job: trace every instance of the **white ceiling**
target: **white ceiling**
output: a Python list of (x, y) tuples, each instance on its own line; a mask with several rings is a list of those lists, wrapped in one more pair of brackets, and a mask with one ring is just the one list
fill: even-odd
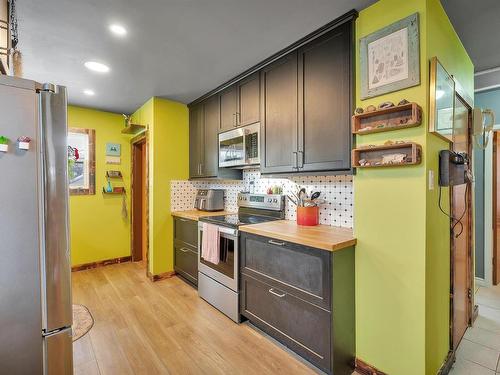
[[(18, 11), (20, 48), (23, 55), (23, 77), (43, 82), (51, 82), (68, 86), (70, 103), (116, 112), (131, 113), (153, 95), (188, 103), (323, 25), (352, 9), (361, 10), (376, 0), (141, 0), (21, 0), (16, 2)], [(89, 59), (108, 64), (112, 68), (109, 74), (99, 74), (88, 71), (82, 64)], [(110, 23), (120, 23), (128, 29), (126, 38), (118, 38), (110, 34), (108, 27)], [(97, 94), (93, 97), (87, 97), (81, 92), (85, 89), (92, 89)]]
[[(493, 68), (500, 67), (500, 0), (440, 0), (447, 13), (455, 29), (474, 64), (476, 72), (483, 72)], [(480, 74), (475, 76), (475, 86), (476, 90), (481, 90), (496, 86), (500, 87), (500, 71), (497, 70), (487, 74)]]

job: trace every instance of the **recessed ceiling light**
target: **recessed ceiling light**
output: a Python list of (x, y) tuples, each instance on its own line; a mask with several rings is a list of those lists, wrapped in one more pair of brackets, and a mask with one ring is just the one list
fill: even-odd
[(124, 36), (127, 34), (127, 30), (122, 26), (118, 24), (112, 24), (109, 26), (109, 30), (114, 34), (118, 36)]
[(89, 89), (85, 89), (83, 92), (85, 95), (90, 96), (94, 96), (95, 94), (95, 92), (94, 91)]
[(92, 61), (88, 61), (84, 63), (85, 67), (90, 70), (101, 73), (105, 73), (109, 72), (110, 68), (106, 65), (98, 62)]

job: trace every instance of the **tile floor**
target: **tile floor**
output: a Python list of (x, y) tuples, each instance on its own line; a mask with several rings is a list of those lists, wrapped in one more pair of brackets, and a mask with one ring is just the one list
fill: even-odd
[(473, 327), (469, 328), (460, 344), (456, 354), (457, 359), (449, 375), (491, 375), (500, 374), (500, 285), (490, 288), (480, 287), (476, 293), (476, 304), (479, 305), (479, 315)]

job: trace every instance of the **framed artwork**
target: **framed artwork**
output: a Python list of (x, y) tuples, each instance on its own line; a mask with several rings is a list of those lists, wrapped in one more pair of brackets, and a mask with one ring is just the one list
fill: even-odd
[(95, 195), (95, 130), (91, 129), (69, 128), (67, 137), (68, 143), (68, 167), (69, 189), (70, 195)]
[(106, 156), (121, 156), (121, 144), (113, 143), (106, 143)]
[(417, 12), (367, 36), (360, 39), (361, 96), (362, 100), (421, 84), (420, 83), (419, 17)]
[(432, 57), (430, 65), (429, 122), (429, 132), (433, 133), (450, 142), (453, 142), (453, 129), (455, 113), (455, 102), (456, 90), (455, 81), (451, 75), (444, 68), (436, 57)]

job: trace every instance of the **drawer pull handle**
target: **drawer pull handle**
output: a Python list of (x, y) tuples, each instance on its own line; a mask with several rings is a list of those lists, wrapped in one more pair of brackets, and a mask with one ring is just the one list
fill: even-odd
[(179, 220), (182, 222), (188, 222), (189, 220), (188, 219), (180, 218)]
[(269, 288), (269, 293), (270, 293), (280, 298), (282, 298), (286, 296), (286, 293), (281, 294), (274, 291), (272, 287), (270, 290)]
[(189, 249), (182, 247), (184, 248), (180, 248), (180, 251), (185, 253), (190, 251), (189, 250)]
[(271, 244), (279, 246), (284, 246), (285, 244), (285, 242), (278, 242), (273, 240), (269, 240), (268, 243)]

